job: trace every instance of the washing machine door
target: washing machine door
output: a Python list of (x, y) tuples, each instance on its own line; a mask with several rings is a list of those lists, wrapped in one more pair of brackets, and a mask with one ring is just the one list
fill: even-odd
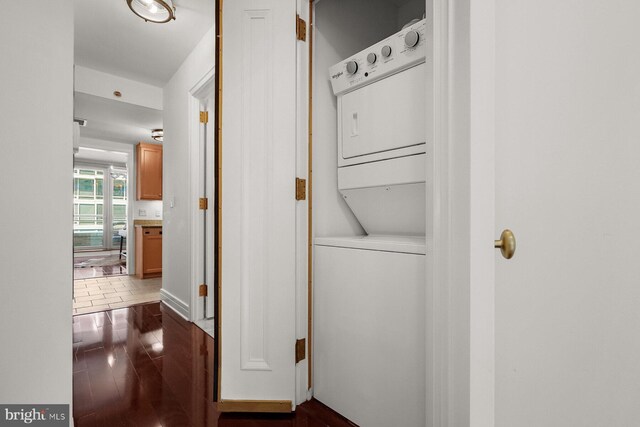
[(423, 63), (343, 95), (339, 99), (339, 143), (341, 148), (339, 154), (342, 159), (360, 162), (369, 160), (363, 157), (377, 153), (390, 152), (389, 158), (416, 153), (415, 149), (403, 154), (396, 151), (420, 145), (425, 143), (426, 89), (425, 69), (426, 65)]

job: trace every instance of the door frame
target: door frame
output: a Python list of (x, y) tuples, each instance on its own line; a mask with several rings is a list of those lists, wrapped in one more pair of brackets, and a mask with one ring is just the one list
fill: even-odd
[[(215, 75), (215, 66), (207, 71), (192, 87), (189, 91), (189, 161), (190, 179), (189, 184), (191, 227), (190, 231), (191, 255), (190, 278), (191, 282), (190, 291), (190, 321), (202, 320), (205, 316), (204, 309), (199, 296), (199, 286), (202, 281), (202, 273), (204, 266), (199, 258), (204, 249), (203, 234), (204, 234), (200, 209), (197, 202), (199, 198), (203, 197), (201, 183), (208, 178), (202, 176), (200, 157), (200, 145), (202, 137), (202, 126), (199, 119), (199, 113), (204, 102), (214, 95)], [(208, 269), (208, 282), (210, 293), (213, 293), (214, 256), (212, 252), (207, 252), (207, 258), (204, 263)], [(205, 212), (211, 220), (207, 222), (207, 234), (213, 240), (215, 213), (212, 205)], [(212, 118), (210, 116), (207, 139), (212, 137), (214, 128)], [(208, 188), (208, 193), (213, 193), (215, 179)], [(214, 112), (214, 105), (208, 105), (206, 110)], [(215, 156), (213, 152), (207, 155)], [(213, 176), (213, 169), (209, 172)], [(207, 262), (211, 263), (210, 267)]]
[(111, 181), (109, 174), (109, 166), (100, 162), (78, 161), (74, 161), (73, 169), (75, 175), (75, 169), (83, 169), (103, 172), (103, 191), (102, 206), (103, 211), (102, 216), (102, 243), (101, 247), (93, 246), (74, 247), (74, 252), (77, 253), (97, 251), (109, 251), (113, 249), (108, 237), (112, 235), (113, 227), (111, 218), (112, 214), (111, 210), (112, 208), (112, 192), (110, 187)]
[(426, 333), (426, 383), (427, 387), (426, 408), (428, 427), (459, 426), (463, 425), (489, 427), (495, 424), (495, 395), (494, 270), (495, 256), (493, 247), (494, 219), (494, 160), (495, 0), (433, 0), (434, 34), (434, 109), (433, 144), (428, 147), (427, 165), (433, 172), (433, 180), (427, 195), (427, 212), (433, 212), (427, 226), (433, 240), (433, 251), (428, 257)]
[[(136, 189), (135, 185), (130, 185), (132, 182), (135, 183), (137, 178), (137, 172), (135, 168), (134, 145), (90, 138), (82, 138), (80, 146), (110, 151), (122, 152), (126, 153), (127, 157), (126, 165), (128, 177), (128, 183), (127, 196), (128, 200), (127, 219), (127, 254), (135, 254), (135, 231), (133, 226), (134, 218), (134, 203), (136, 200)], [(127, 275), (135, 275), (135, 256), (132, 255), (127, 257), (126, 263), (127, 267)]]

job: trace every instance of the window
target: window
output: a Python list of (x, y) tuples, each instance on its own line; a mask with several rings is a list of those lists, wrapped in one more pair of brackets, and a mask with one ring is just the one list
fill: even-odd
[(79, 204), (79, 224), (96, 224), (96, 204)]
[(116, 179), (114, 180), (113, 191), (113, 198), (116, 200), (126, 200), (126, 181), (122, 179)]
[(75, 178), (76, 186), (76, 196), (83, 199), (94, 199), (94, 179), (79, 178)]
[(103, 179), (97, 179), (95, 180), (96, 192), (96, 199), (103, 199), (104, 196), (103, 191)]
[[(74, 168), (74, 247), (86, 249), (91, 248), (105, 248), (118, 247), (120, 238), (118, 231), (126, 227), (127, 217), (127, 175), (126, 170), (117, 169), (115, 173), (110, 169), (83, 167), (85, 168)], [(106, 236), (112, 235), (111, 240)]]

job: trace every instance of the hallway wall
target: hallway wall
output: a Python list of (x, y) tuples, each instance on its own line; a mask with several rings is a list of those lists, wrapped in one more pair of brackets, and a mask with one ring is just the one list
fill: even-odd
[(73, 62), (74, 30), (72, 1), (22, 0), (18, 2), (2, 2), (3, 10), (0, 16), (0, 55), (3, 65), (0, 69), (0, 168), (0, 233), (3, 243), (0, 247), (0, 267), (2, 271), (0, 307), (0, 376), (3, 385), (0, 389), (0, 403), (70, 404), (72, 399), (72, 177)]
[(190, 200), (190, 182), (191, 178), (190, 157), (189, 107), (191, 96), (189, 92), (194, 86), (214, 65), (215, 34), (212, 27), (205, 35), (164, 88), (163, 96), (164, 152), (163, 179), (164, 191), (163, 236), (163, 295), (170, 298), (168, 302), (185, 316), (189, 315), (191, 296), (190, 290), (191, 274), (191, 234), (192, 220), (190, 203), (197, 203), (197, 200)]

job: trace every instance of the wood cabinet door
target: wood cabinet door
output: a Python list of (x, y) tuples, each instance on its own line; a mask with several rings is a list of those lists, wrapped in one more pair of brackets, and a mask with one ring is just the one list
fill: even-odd
[(160, 145), (140, 143), (137, 147), (137, 198), (147, 200), (162, 200), (162, 165), (163, 151)]
[(144, 240), (143, 245), (143, 274), (147, 274), (162, 273), (162, 235), (158, 233), (154, 233), (152, 234), (144, 234), (143, 237)]

